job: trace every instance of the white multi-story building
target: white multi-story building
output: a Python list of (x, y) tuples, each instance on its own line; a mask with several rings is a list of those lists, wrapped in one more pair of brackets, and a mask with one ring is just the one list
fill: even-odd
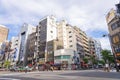
[(11, 40), (12, 45), (11, 43), (11, 49), (14, 49), (18, 47), (19, 42), (19, 38), (17, 37), (12, 37)]
[(11, 62), (13, 65), (16, 64), (16, 63), (19, 59), (19, 54), (18, 50), (19, 50), (18, 46), (19, 42), (19, 38), (17, 37), (12, 37), (10, 43), (11, 41), (11, 51), (12, 49), (11, 54)]
[(82, 36), (80, 34), (81, 31), (78, 27), (77, 29), (69, 24), (67, 24), (67, 22), (63, 20), (64, 21), (59, 22), (58, 25), (57, 29), (58, 33), (58, 40), (62, 42), (63, 43), (61, 43), (64, 49), (70, 49), (79, 53), (83, 53), (83, 49), (82, 45), (83, 47), (82, 40)]
[(18, 48), (19, 46), (19, 58), (20, 62), (22, 62), (24, 66), (26, 66), (27, 60), (27, 55), (26, 48), (27, 50), (26, 46), (27, 48), (27, 42), (28, 36), (32, 33), (36, 31), (36, 27), (32, 26), (32, 25), (24, 23), (20, 31), (19, 36), (19, 40), (20, 40), (19, 44)]
[(63, 20), (58, 23), (57, 24), (57, 35), (60, 42), (61, 40), (62, 47), (65, 49), (69, 48), (68, 47), (67, 33), (67, 27), (66, 26), (67, 22), (64, 20)]

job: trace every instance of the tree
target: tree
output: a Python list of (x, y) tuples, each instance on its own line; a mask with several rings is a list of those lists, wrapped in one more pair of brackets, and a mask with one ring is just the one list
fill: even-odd
[(108, 64), (114, 63), (114, 58), (112, 54), (111, 56), (111, 52), (108, 50), (102, 50), (101, 55), (102, 53), (102, 57), (105, 63), (110, 63)]
[(89, 59), (91, 62), (92, 67), (95, 67), (93, 66), (98, 64), (98, 60), (94, 58), (96, 57), (93, 55), (91, 55)]
[(115, 63), (113, 55), (109, 55), (109, 58), (108, 59), (110, 64), (113, 63)]
[(98, 63), (104, 65), (105, 65), (105, 64), (104, 60), (99, 60)]
[(88, 63), (88, 58), (83, 58), (83, 61), (86, 63)]
[(93, 65), (98, 63), (97, 62), (97, 61), (93, 55), (92, 56), (91, 54), (90, 59)]

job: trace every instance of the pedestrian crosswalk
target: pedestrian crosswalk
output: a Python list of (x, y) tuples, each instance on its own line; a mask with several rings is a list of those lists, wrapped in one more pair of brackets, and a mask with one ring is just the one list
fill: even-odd
[(0, 80), (21, 80), (21, 79), (9, 78), (0, 78)]

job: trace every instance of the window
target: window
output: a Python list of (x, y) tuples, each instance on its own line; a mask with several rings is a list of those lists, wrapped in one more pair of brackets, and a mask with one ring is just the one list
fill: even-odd
[(55, 56), (55, 59), (70, 59), (70, 55), (62, 55), (60, 56)]
[(119, 26), (120, 28), (120, 21), (118, 21), (116, 22), (111, 25), (111, 29), (114, 30), (118, 28)]
[(60, 57), (63, 59), (70, 59), (70, 55), (64, 55)]
[(120, 45), (118, 45), (114, 47), (114, 49), (116, 53), (120, 53)]
[(73, 45), (70, 45), (70, 47), (73, 47)]
[(119, 42), (119, 36), (117, 35), (113, 37), (113, 43), (115, 43), (115, 44)]
[(70, 39), (72, 36), (69, 36)]
[(68, 32), (71, 33), (71, 31)]
[(116, 29), (118, 25), (115, 23), (111, 25), (111, 29), (114, 30)]
[(53, 36), (50, 37), (53, 38)]
[(72, 40), (68, 41), (71, 42), (72, 42)]
[(53, 33), (53, 31), (50, 32)]

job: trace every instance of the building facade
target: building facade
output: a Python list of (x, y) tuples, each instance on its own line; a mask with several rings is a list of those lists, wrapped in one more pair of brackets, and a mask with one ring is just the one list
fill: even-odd
[(48, 50), (49, 46), (48, 46), (50, 43), (49, 44), (47, 43), (53, 40), (56, 40), (57, 38), (57, 33), (56, 18), (53, 16), (48, 16), (42, 19), (41, 20), (39, 23), (39, 25), (37, 27), (37, 53), (38, 57), (37, 55), (38, 59), (38, 62), (41, 64), (43, 64), (47, 62), (48, 60), (47, 58), (48, 56), (47, 57), (48, 53), (52, 52), (51, 51), (49, 52)]
[(95, 51), (96, 53), (95, 48), (95, 40), (94, 39), (90, 37), (89, 40), (89, 47), (90, 53), (91, 55), (95, 55)]
[(120, 3), (116, 5), (117, 10), (116, 8), (116, 10), (112, 9), (109, 11), (106, 17), (106, 21), (108, 26), (109, 34), (110, 41), (112, 50), (114, 55), (115, 55), (115, 59), (117, 62), (117, 64), (120, 64)]
[(96, 40), (94, 41), (95, 45), (95, 52), (97, 60), (102, 60), (102, 54), (101, 53), (102, 49), (100, 41)]
[(9, 30), (6, 26), (2, 25), (0, 25), (0, 43), (5, 42), (3, 41), (7, 40)]
[(20, 63), (18, 64), (25, 66), (27, 65), (27, 54), (28, 56), (27, 48), (27, 44), (28, 36), (32, 33), (36, 31), (36, 27), (33, 26), (29, 24), (24, 23), (19, 34), (19, 39), (20, 41), (18, 46), (19, 48), (19, 59)]
[(19, 43), (19, 38), (17, 37), (12, 37), (10, 41), (11, 43), (11, 65), (16, 65), (19, 60), (19, 51), (18, 53), (19, 49), (18, 47)]
[(6, 59), (8, 52), (7, 54), (8, 47), (7, 49), (8, 45), (9, 42), (8, 41), (4, 41), (3, 43), (2, 41), (0, 48), (1, 46), (0, 51), (0, 64), (3, 65), (3, 64)]
[(61, 64), (61, 68), (63, 68), (72, 69), (72, 65), (76, 65), (79, 69), (80, 65), (80, 61), (78, 53), (77, 54), (74, 50), (70, 49), (58, 49), (60, 50), (55, 50), (54, 55), (54, 63), (57, 64)]
[(36, 36), (36, 32), (33, 33), (28, 36), (27, 45), (27, 53), (28, 51), (27, 59), (28, 65), (32, 65), (30, 66), (35, 65), (36, 57), (36, 50), (37, 46), (36, 43), (37, 37)]

